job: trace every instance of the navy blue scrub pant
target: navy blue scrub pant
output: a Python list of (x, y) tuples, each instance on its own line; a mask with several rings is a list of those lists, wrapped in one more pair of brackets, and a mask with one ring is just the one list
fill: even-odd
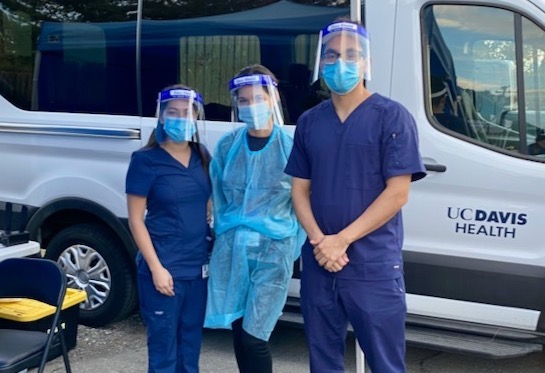
[(207, 294), (207, 280), (202, 278), (191, 280), (174, 279), (174, 288), (175, 296), (171, 297), (163, 295), (156, 290), (153, 284), (152, 278), (144, 275), (138, 275), (138, 283), (140, 310), (147, 328), (148, 356), (148, 373), (194, 373), (199, 372), (199, 358), (201, 347), (203, 327)]
[(310, 369), (312, 373), (325, 373), (344, 372), (344, 356), (348, 322), (352, 324), (358, 341), (364, 353), (372, 373), (405, 373), (405, 329), (406, 307), (404, 278), (378, 281), (365, 281), (338, 279), (324, 271), (303, 270), (301, 276), (301, 304), (304, 320), (305, 332), (310, 355)]

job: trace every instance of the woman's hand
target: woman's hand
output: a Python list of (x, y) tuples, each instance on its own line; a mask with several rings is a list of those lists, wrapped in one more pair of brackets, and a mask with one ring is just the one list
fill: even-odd
[(172, 277), (168, 270), (167, 271), (164, 267), (160, 267), (152, 272), (153, 280), (154, 285), (157, 291), (162, 294), (168, 296), (175, 296), (174, 289), (173, 279)]

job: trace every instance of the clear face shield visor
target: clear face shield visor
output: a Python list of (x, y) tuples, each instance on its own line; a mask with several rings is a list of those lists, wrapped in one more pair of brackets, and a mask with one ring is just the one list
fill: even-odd
[(196, 121), (204, 119), (203, 97), (197, 92), (193, 90), (180, 88), (174, 88), (161, 91), (158, 96), (157, 115), (158, 120), (155, 133), (155, 137), (158, 143), (163, 143), (166, 141), (180, 142), (189, 141), (198, 141), (197, 125)]
[(362, 79), (371, 80), (371, 74), (369, 40), (368, 35), (363, 26), (348, 22), (335, 22), (322, 29), (319, 36), (314, 69), (313, 81), (315, 81), (321, 76), (330, 89), (335, 92), (341, 94), (347, 93), (353, 89)]
[(247, 125), (249, 129), (256, 130), (270, 129), (275, 124), (281, 127), (284, 123), (281, 107), (280, 98), (277, 88), (277, 84), (269, 75), (256, 74), (233, 78), (229, 83), (232, 107), (232, 122), (243, 122)]

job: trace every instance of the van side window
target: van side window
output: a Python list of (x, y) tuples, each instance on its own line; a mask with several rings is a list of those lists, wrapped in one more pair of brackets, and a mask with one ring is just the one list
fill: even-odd
[(286, 104), (289, 117), (291, 123), (295, 123), (296, 121), (303, 112), (314, 106), (329, 96), (320, 95), (320, 91), (326, 92), (325, 88), (321, 88), (320, 81), (312, 82), (312, 76), (313, 72), (310, 67), (314, 65), (316, 54), (316, 46), (318, 42), (318, 34), (300, 34), (295, 39), (295, 62), (290, 64), (288, 72), (287, 80), (280, 88), (284, 95), (283, 98)]
[[(95, 1), (83, 0), (73, 6), (59, 1), (50, 1), (48, 7), (10, 9), (10, 2), (2, 6), (0, 14), (0, 94), (13, 104), (21, 109), (59, 112), (83, 112), (121, 114), (135, 113), (137, 104), (136, 95), (134, 61), (119, 58), (119, 50), (132, 50), (134, 55), (135, 44), (134, 40), (136, 12), (136, 3), (101, 6), (95, 6)], [(101, 19), (104, 23), (122, 21), (134, 24), (124, 39), (114, 40), (108, 39), (112, 29), (89, 23)]]
[[(230, 121), (231, 105), (226, 82), (242, 67), (252, 64), (261, 63), (260, 39), (254, 35), (217, 35), (195, 36), (182, 36), (173, 29), (170, 35), (163, 38), (160, 53), (154, 48), (142, 48), (142, 60), (146, 73), (142, 77), (143, 86), (147, 88), (142, 93), (150, 97), (143, 100), (144, 116), (153, 116), (155, 109), (153, 97), (154, 92), (161, 89), (161, 84), (168, 85), (168, 81), (179, 81), (192, 87), (197, 87), (205, 100), (205, 111), (207, 120), (215, 120)], [(154, 35), (153, 29), (149, 29), (145, 22), (143, 26), (144, 45), (153, 43), (147, 39), (147, 35)], [(178, 54), (169, 59), (162, 57), (164, 61), (156, 64), (157, 52), (165, 55)], [(158, 26), (153, 25), (156, 31)]]
[(23, 12), (18, 12), (12, 16), (5, 12), (0, 12), (0, 92), (4, 97), (15, 105), (20, 108), (26, 109), (30, 108), (32, 85), (33, 55), (33, 27), (29, 21), (31, 21), (31, 16)]
[[(311, 76), (318, 39), (317, 30), (300, 30), (298, 25), (291, 30), (283, 28), (281, 33), (273, 28), (283, 27), (279, 22), (288, 23), (289, 19), (280, 17), (275, 21), (270, 14), (258, 14), (242, 21), (242, 14), (229, 14), (225, 5), (224, 13), (210, 17), (196, 18), (192, 15), (184, 13), (183, 19), (174, 17), (175, 12), (168, 16), (146, 11), (146, 5), (154, 6), (155, 2), (150, 0), (144, 0), (144, 16), (149, 19), (142, 23), (142, 44), (141, 55), (143, 72), (142, 77), (142, 103), (144, 116), (152, 116), (155, 110), (153, 94), (171, 81), (181, 81), (199, 90), (204, 96), (206, 118), (210, 120), (230, 121), (231, 111), (227, 84), (230, 78), (245, 66), (258, 63), (265, 65), (275, 74), (279, 81), (278, 87), (282, 99), (284, 119), (285, 123), (294, 124), (302, 112), (318, 103), (321, 99), (316, 99), (316, 93), (311, 86)], [(287, 3), (278, 3), (279, 7), (288, 6)], [(263, 28), (264, 24), (274, 29)]]
[[(540, 156), (539, 152), (545, 153), (545, 134), (540, 135), (545, 128), (545, 32), (523, 15), (508, 10), (483, 6), (459, 5), (431, 5), (424, 9), (424, 24), (425, 58), (429, 67), (426, 77), (428, 113), (432, 125), (448, 134), (500, 151), (519, 155)], [(438, 94), (443, 98), (442, 109), (436, 107)], [(443, 86), (445, 92), (439, 92), (438, 80)]]
[(245, 0), (215, 1), (213, 8), (202, 2), (158, 2), (154, 0), (143, 0), (139, 9), (135, 1), (96, 2), (92, 0), (72, 2), (49, 0), (48, 6), (31, 9), (16, 7), (17, 2), (2, 3), (0, 15), (0, 95), (23, 110), (140, 116), (154, 117), (156, 94), (161, 88), (180, 81), (200, 91), (205, 98), (207, 119), (230, 121), (230, 104), (227, 84), (230, 78), (244, 66), (257, 63), (267, 66), (279, 78), (279, 91), (283, 98), (285, 123), (294, 123), (302, 112), (322, 99), (315, 94), (320, 90), (310, 82), (318, 31), (323, 25), (349, 13), (349, 9), (341, 6), (322, 7), (287, 1), (262, 0), (250, 2)]

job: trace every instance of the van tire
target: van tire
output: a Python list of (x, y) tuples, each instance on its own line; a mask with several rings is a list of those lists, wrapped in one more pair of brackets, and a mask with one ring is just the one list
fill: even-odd
[(110, 232), (98, 225), (90, 224), (78, 224), (59, 231), (50, 241), (46, 249), (45, 257), (57, 261), (67, 273), (68, 287), (85, 290), (87, 294), (87, 299), (85, 303), (80, 304), (80, 323), (89, 326), (98, 327), (126, 317), (134, 308), (136, 304), (136, 294), (133, 273), (134, 267), (125, 253), (121, 250), (119, 241), (114, 238)]

